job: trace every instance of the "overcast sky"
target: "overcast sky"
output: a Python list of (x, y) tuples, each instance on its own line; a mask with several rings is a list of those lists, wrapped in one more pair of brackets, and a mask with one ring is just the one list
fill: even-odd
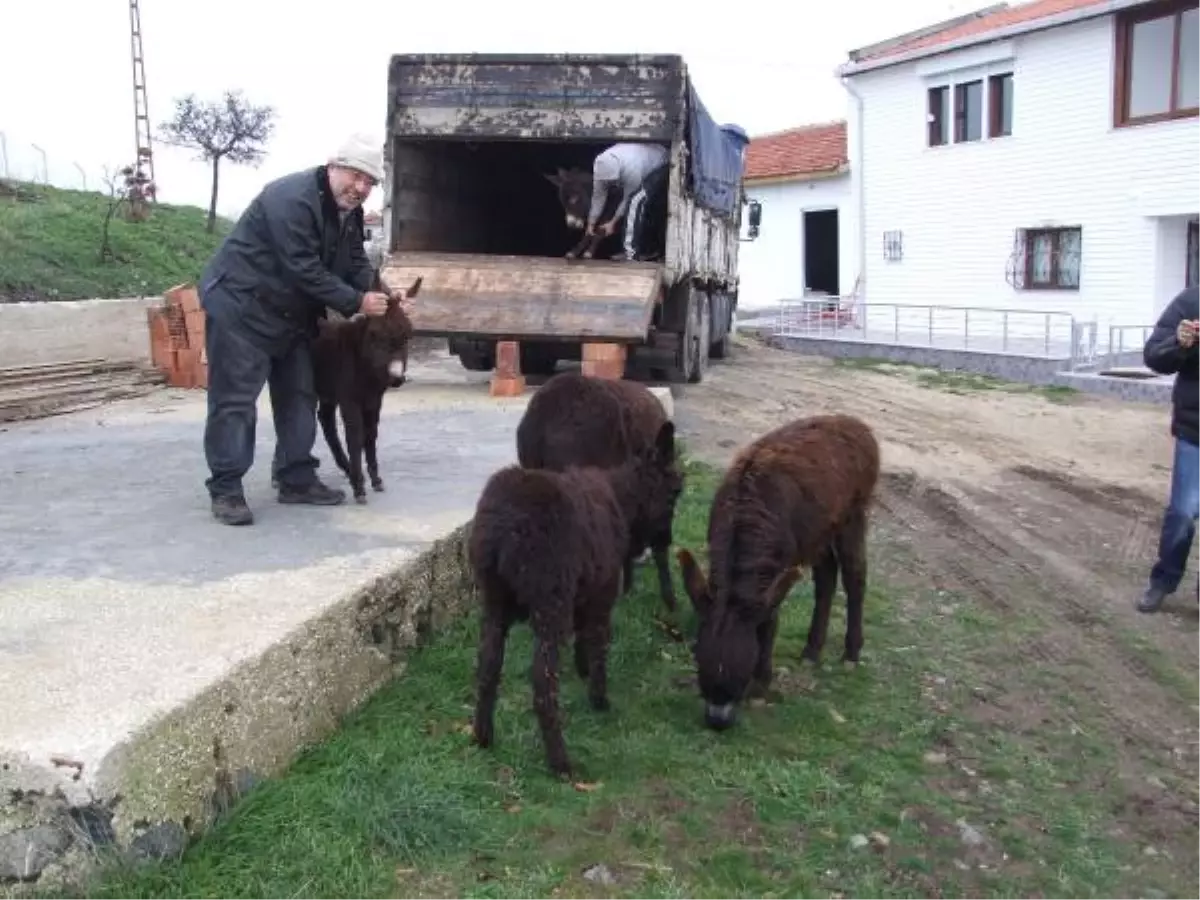
[[(346, 134), (360, 129), (383, 136), (388, 56), (395, 52), (662, 52), (683, 54), (702, 99), (718, 122), (736, 122), (752, 134), (846, 116), (846, 95), (832, 72), (851, 49), (988, 4), (958, 0), (858, 0), (805, 4), (743, 0), (720, 4), (698, 0), (610, 0), (597, 4), (542, 0), (411, 2), (399, 0), (351, 0), (315, 5), (316, 15), (279, 0), (141, 0), (141, 17), (151, 122), (156, 126), (171, 114), (174, 98), (188, 92), (216, 99), (225, 88), (242, 88), (253, 102), (274, 105), (279, 115), (267, 159), (257, 168), (223, 166), (218, 208), (227, 215), (239, 212), (267, 179), (326, 160)], [(101, 170), (133, 161), (134, 135), (128, 8), (126, 0), (45, 0), (24, 4), (11, 0), (0, 15), (4, 51), (0, 52), (0, 121), (11, 175), (29, 177), (42, 168), (34, 143), (46, 152), (52, 183), (80, 187), (82, 167), (91, 189), (98, 189)], [(184, 151), (155, 145), (155, 166), (162, 201), (207, 206), (211, 171)], [(367, 205), (378, 207), (378, 190)]]

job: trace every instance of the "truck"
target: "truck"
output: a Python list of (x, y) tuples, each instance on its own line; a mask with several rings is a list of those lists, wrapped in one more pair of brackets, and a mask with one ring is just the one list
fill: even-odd
[[(747, 134), (735, 125), (718, 126), (700, 100), (681, 56), (630, 54), (393, 54), (389, 63), (382, 208), (381, 278), (391, 287), (424, 277), (420, 301), (411, 310), (415, 334), (447, 337), (449, 349), (469, 371), (494, 369), (498, 341), (517, 341), (525, 374), (551, 374), (560, 360), (579, 359), (585, 343), (625, 344), (627, 365), (641, 366), (659, 380), (702, 382), (710, 360), (729, 354), (738, 298), (739, 242), (757, 237), (762, 207), (746, 197), (742, 179)], [(615, 142), (654, 142), (670, 152), (659, 256), (654, 261), (565, 258), (581, 234), (569, 229), (550, 175), (564, 168), (590, 170), (595, 155)], [(749, 238), (740, 237), (745, 206)]]

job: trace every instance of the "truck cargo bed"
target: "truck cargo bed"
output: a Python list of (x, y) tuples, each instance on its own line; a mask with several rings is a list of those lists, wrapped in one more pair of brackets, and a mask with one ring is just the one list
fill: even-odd
[(661, 285), (662, 271), (657, 263), (594, 260), (588, 261), (526, 256), (416, 252), (397, 252), (386, 255), (381, 273), (384, 283), (391, 288), (404, 288), (420, 275), (424, 280), (412, 311), (413, 324), (418, 335), (487, 338), (500, 340), (555, 339), (621, 342), (644, 341)]

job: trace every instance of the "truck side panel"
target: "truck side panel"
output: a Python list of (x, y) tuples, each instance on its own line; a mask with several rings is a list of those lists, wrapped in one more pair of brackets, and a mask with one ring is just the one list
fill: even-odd
[(450, 54), (393, 56), (389, 74), (388, 122), (391, 133), (411, 137), (460, 137), (605, 140), (672, 140), (676, 132), (683, 74), (680, 62), (674, 57), (647, 56)]

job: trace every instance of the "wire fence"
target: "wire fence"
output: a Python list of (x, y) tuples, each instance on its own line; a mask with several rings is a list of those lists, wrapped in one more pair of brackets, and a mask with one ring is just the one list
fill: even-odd
[[(33, 138), (0, 127), (0, 179), (41, 184), (60, 188), (102, 192), (106, 190), (105, 181), (106, 174), (103, 168), (81, 163), (70, 150), (38, 141)], [(114, 164), (114, 170), (120, 167)]]

